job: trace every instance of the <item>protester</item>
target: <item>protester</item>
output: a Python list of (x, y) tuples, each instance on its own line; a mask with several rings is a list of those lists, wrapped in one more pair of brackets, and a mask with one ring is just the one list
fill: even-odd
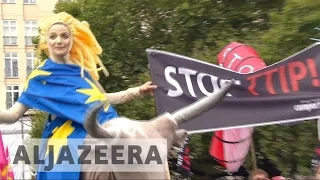
[[(30, 75), (22, 93), (18, 100), (10, 109), (0, 112), (0, 123), (13, 123), (19, 120), (29, 108), (33, 108), (44, 111), (50, 114), (47, 121), (45, 128), (42, 133), (43, 140), (51, 138), (64, 138), (68, 139), (68, 144), (74, 138), (84, 139), (87, 134), (83, 126), (87, 110), (99, 103), (103, 103), (106, 107), (99, 112), (100, 124), (112, 119), (118, 117), (116, 110), (112, 106), (112, 104), (119, 104), (127, 102), (133, 99), (152, 92), (157, 87), (150, 82), (145, 83), (141, 86), (116, 93), (106, 93), (98, 81), (100, 77), (98, 72), (102, 71), (107, 76), (108, 72), (104, 66), (100, 58), (102, 50), (94, 35), (91, 31), (88, 23), (84, 21), (80, 22), (68, 13), (62, 12), (46, 17), (40, 24), (40, 37), (37, 49), (39, 64), (37, 68)], [(63, 173), (65, 172), (49, 173), (43, 171), (37, 173), (37, 179), (79, 179), (79, 172)], [(40, 55), (44, 53), (48, 58), (44, 59)]]
[(248, 179), (251, 180), (270, 180), (269, 177), (269, 175), (264, 170), (260, 169), (257, 169), (253, 170), (250, 174)]
[(320, 164), (318, 164), (315, 168), (315, 174), (314, 177), (315, 175), (315, 179), (320, 180)]
[(274, 176), (276, 177), (272, 177), (271, 180), (286, 180), (286, 178), (282, 176)]

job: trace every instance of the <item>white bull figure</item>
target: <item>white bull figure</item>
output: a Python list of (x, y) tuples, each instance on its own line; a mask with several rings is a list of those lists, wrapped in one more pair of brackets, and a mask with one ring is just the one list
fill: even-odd
[[(138, 138), (163, 138), (167, 139), (168, 152), (172, 147), (174, 145), (182, 145), (187, 135), (186, 130), (177, 130), (179, 124), (192, 119), (212, 108), (222, 100), (230, 90), (232, 83), (231, 83), (226, 83), (225, 87), (209, 96), (197, 101), (196, 102), (173, 113), (166, 113), (155, 118), (149, 121), (138, 121), (125, 118), (116, 118), (101, 125), (96, 121), (96, 116), (102, 105), (96, 107), (88, 113), (84, 126), (88, 133), (86, 139), (92, 138), (115, 138), (115, 140), (119, 139)], [(168, 171), (168, 168), (162, 172), (111, 172), (95, 172), (94, 170), (99, 168), (100, 164), (90, 164), (90, 170), (87, 169), (81, 173), (81, 179), (130, 179), (170, 179), (170, 175)], [(84, 142), (86, 145), (86, 140)]]

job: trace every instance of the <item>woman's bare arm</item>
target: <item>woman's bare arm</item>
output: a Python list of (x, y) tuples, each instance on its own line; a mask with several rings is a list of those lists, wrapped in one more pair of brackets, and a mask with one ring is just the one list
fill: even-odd
[(18, 121), (24, 114), (29, 108), (22, 104), (18, 102), (16, 102), (10, 109), (0, 112), (0, 123), (14, 123)]

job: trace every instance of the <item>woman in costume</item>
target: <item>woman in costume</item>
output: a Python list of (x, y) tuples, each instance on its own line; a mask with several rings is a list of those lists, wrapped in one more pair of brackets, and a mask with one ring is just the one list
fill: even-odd
[[(40, 39), (37, 51), (38, 58), (43, 51), (49, 57), (52, 62), (63, 64), (78, 65), (81, 70), (81, 77), (84, 77), (84, 70), (88, 71), (97, 87), (102, 91), (111, 104), (122, 104), (147, 94), (152, 94), (153, 90), (158, 86), (152, 84), (150, 81), (138, 87), (130, 88), (124, 91), (113, 93), (105, 93), (98, 81), (99, 77), (98, 71), (102, 71), (108, 77), (108, 72), (100, 60), (99, 56), (102, 52), (102, 50), (91, 31), (88, 23), (84, 21), (80, 22), (67, 13), (63, 12), (64, 13), (55, 14), (45, 19), (40, 26), (41, 31), (40, 35)], [(11, 108), (0, 113), (1, 117), (0, 123), (13, 123), (19, 120), (29, 108), (18, 100)], [(65, 48), (60, 47), (62, 42), (59, 40), (57, 47), (53, 47), (56, 40), (52, 35), (51, 38), (48, 34), (50, 28), (55, 24), (60, 24), (65, 26), (69, 33), (65, 34), (71, 36), (65, 40), (68, 41)], [(43, 59), (38, 59), (39, 64), (43, 62)], [(28, 81), (33, 78), (31, 75)]]
[[(48, 144), (50, 144), (50, 139), (59, 138), (71, 139), (72, 138), (83, 139), (88, 134), (82, 126), (84, 121), (87, 110), (99, 103), (105, 103), (105, 108), (99, 114), (99, 122), (103, 123), (118, 116), (111, 104), (119, 104), (127, 102), (133, 99), (152, 92), (157, 87), (150, 82), (145, 83), (141, 86), (114, 93), (106, 93), (98, 82), (100, 70), (107, 76), (108, 72), (98, 56), (102, 53), (102, 49), (91, 31), (87, 22), (79, 21), (67, 13), (63, 12), (47, 17), (40, 25), (40, 38), (37, 50), (38, 58), (43, 51), (49, 58), (44, 60), (39, 59), (39, 64), (37, 69), (32, 72), (28, 79), (24, 89), (17, 102), (9, 109), (0, 113), (0, 123), (13, 123), (19, 120), (29, 108), (33, 108), (48, 112), (50, 115), (42, 135), (42, 139), (48, 139)], [(40, 169), (38, 172), (37, 179), (66, 179), (79, 179), (79, 169), (74, 169), (75, 172), (63, 173), (56, 171), (52, 173), (47, 173)]]

